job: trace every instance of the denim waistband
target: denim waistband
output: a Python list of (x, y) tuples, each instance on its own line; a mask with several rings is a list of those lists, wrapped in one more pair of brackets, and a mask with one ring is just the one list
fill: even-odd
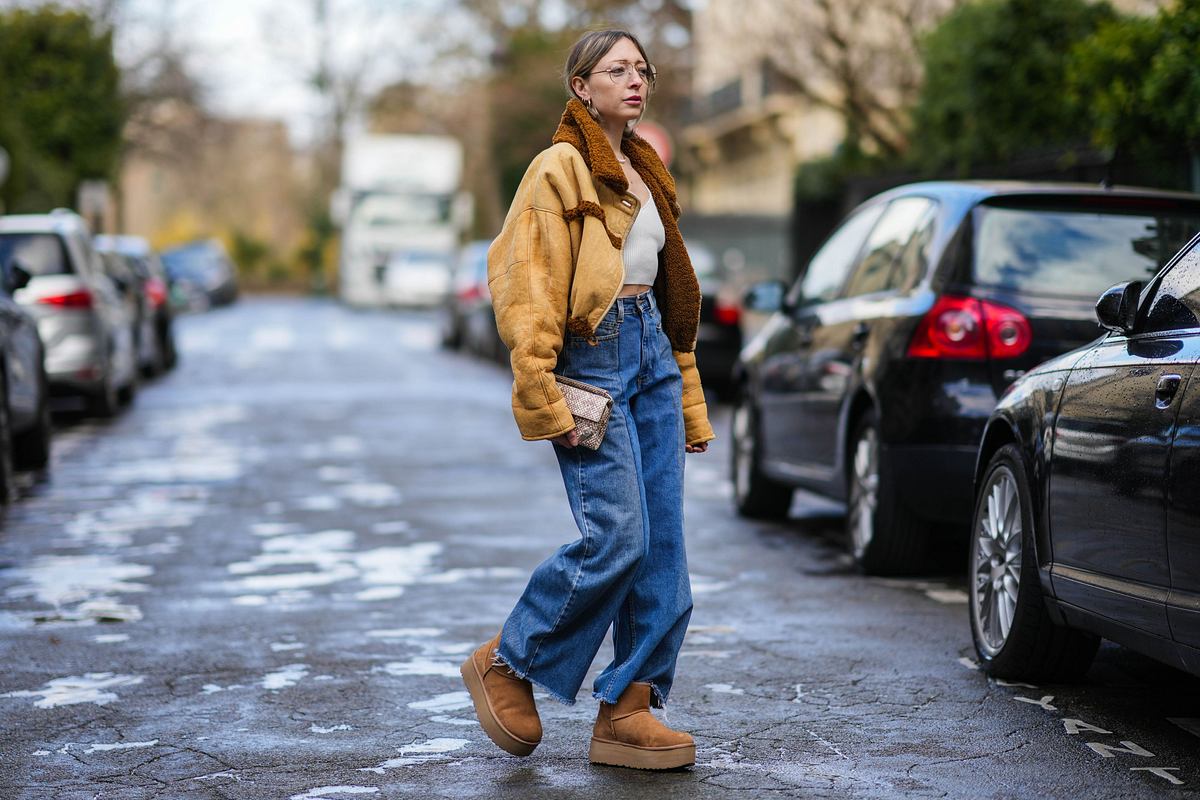
[(627, 313), (650, 313), (658, 308), (653, 289), (648, 289), (638, 294), (616, 298), (613, 308), (617, 311), (618, 319), (622, 319)]

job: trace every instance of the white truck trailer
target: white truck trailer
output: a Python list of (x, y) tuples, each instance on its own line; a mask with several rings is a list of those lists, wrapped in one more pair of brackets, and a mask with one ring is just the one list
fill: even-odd
[(451, 270), (461, 238), (470, 221), (470, 196), (461, 191), (463, 154), (459, 141), (451, 137), (437, 136), (363, 134), (349, 139), (344, 150), (341, 185), (333, 197), (333, 219), (342, 227), (339, 267), (339, 288), (342, 301), (355, 306), (424, 306), (442, 304), (451, 290)]

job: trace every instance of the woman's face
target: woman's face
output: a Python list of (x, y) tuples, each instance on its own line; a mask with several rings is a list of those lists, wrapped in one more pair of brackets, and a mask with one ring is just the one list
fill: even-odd
[[(631, 40), (623, 38), (616, 43), (594, 67), (591, 74), (585, 78), (577, 77), (572, 81), (577, 93), (585, 103), (590, 99), (593, 107), (605, 122), (625, 124), (640, 117), (645, 107), (650, 90), (648, 82), (639, 71), (649, 68), (639, 50)], [(608, 71), (615, 69), (625, 72), (620, 77)]]

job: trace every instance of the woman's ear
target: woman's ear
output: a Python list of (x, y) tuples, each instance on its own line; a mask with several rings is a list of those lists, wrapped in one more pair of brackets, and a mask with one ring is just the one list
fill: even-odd
[(586, 83), (581, 76), (574, 76), (571, 80), (570, 84), (575, 94), (580, 101), (587, 104), (590, 94), (588, 91)]

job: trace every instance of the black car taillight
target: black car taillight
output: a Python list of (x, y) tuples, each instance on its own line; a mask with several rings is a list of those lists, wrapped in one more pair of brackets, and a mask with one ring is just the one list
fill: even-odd
[(909, 345), (908, 357), (918, 358), (983, 360), (990, 357), (1000, 359), (1017, 357), (1028, 349), (1032, 341), (1032, 331), (1028, 321), (1019, 311), (998, 303), (969, 297), (941, 296), (922, 319)]

